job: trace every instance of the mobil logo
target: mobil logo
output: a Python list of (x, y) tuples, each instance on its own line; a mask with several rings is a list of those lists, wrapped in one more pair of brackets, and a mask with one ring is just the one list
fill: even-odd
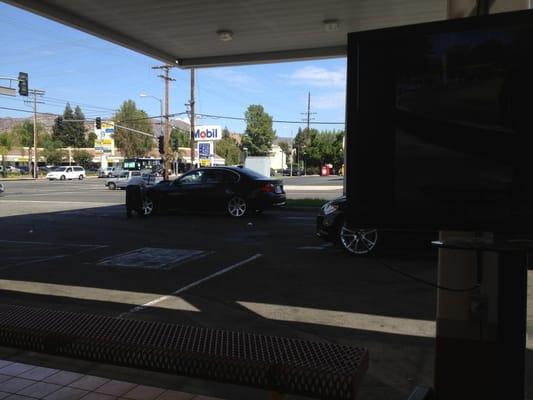
[(221, 138), (221, 127), (219, 126), (198, 126), (196, 130), (195, 131), (195, 140), (209, 141), (220, 140)]

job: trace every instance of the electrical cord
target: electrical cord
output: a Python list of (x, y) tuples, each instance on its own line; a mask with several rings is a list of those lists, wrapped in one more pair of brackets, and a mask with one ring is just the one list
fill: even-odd
[[(374, 261), (379, 264), (391, 271), (392, 271), (407, 278), (426, 285), (437, 289), (457, 293), (462, 293), (474, 291), (480, 288), (479, 284), (466, 288), (452, 288), (440, 285), (433, 282), (428, 281), (415, 275), (405, 272), (398, 268), (394, 267), (379, 259), (373, 258)], [(366, 243), (363, 240), (362, 242), (369, 252), (371, 250)]]
[(475, 285), (471, 287), (465, 288), (452, 288), (440, 285), (426, 280), (415, 275), (410, 274), (388, 264), (383, 261), (378, 259), (373, 260), (380, 264), (386, 268), (403, 276), (415, 281), (437, 289), (451, 292), (460, 293), (469, 292), (474, 291), (480, 288), (480, 285)]

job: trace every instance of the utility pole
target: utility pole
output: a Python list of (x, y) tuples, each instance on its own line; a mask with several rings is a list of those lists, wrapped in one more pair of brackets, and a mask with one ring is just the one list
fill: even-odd
[[(306, 115), (306, 119), (303, 120), (306, 121), (307, 126), (306, 134), (307, 132), (308, 138), (310, 135), (310, 121), (315, 119), (311, 117), (311, 115), (315, 115), (317, 113), (311, 112), (311, 99), (310, 92), (308, 92), (307, 112), (302, 114)], [(298, 147), (298, 168), (300, 168), (299, 154), (301, 150), (302, 144), (300, 143)], [(305, 166), (305, 159), (303, 159), (304, 167), (304, 175), (306, 175)], [(305, 143), (304, 146), (305, 148)]]
[[(41, 90), (34, 89), (30, 89), (29, 92), (30, 96), (33, 98), (31, 102), (30, 101), (24, 101), (28, 104), (31, 103), (33, 108), (33, 153), (33, 173), (34, 179), (38, 179), (38, 154), (37, 131), (37, 104), (44, 104), (44, 102), (36, 100), (45, 94), (45, 91)], [(31, 158), (29, 158), (30, 163), (31, 165)]]
[(170, 68), (175, 68), (171, 65), (164, 65), (162, 66), (156, 66), (151, 69), (164, 69), (164, 75), (157, 75), (165, 81), (165, 118), (164, 141), (164, 153), (163, 157), (164, 163), (163, 167), (164, 169), (164, 180), (169, 180), (168, 170), (169, 172), (169, 160), (170, 156), (169, 141), (170, 134), (169, 127), (169, 81), (175, 81), (175, 79), (169, 77), (169, 72)]
[(190, 125), (191, 129), (190, 140), (191, 168), (195, 167), (194, 166), (195, 152), (195, 140), (194, 136), (195, 132), (195, 70), (192, 66), (191, 71), (191, 79), (190, 88), (191, 92), (190, 105)]

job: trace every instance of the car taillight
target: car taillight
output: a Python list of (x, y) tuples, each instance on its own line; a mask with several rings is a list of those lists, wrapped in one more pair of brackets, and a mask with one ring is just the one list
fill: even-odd
[(274, 185), (270, 183), (269, 183), (261, 186), (260, 191), (263, 192), (267, 193), (268, 192), (273, 192), (274, 190)]

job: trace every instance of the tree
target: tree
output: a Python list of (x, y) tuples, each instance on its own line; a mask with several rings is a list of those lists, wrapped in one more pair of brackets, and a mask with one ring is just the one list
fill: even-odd
[(86, 168), (89, 166), (92, 161), (93, 157), (88, 151), (84, 150), (77, 150), (73, 151), (73, 158), (76, 164)]
[(95, 141), (97, 138), (96, 132), (95, 134), (94, 131), (90, 131), (88, 134), (86, 147), (90, 148), (94, 147)]
[(11, 149), (15, 146), (16, 140), (15, 136), (9, 132), (2, 132), (0, 135), (0, 153), (2, 165), (3, 176), (6, 177), (7, 175), (6, 167), (5, 163), (7, 155)]
[(272, 118), (269, 114), (265, 112), (263, 106), (259, 105), (250, 105), (245, 113), (245, 117), (247, 125), (243, 139), (243, 145), (248, 148), (248, 154), (252, 156), (266, 156), (270, 153), (273, 141), (275, 140), (276, 136), (275, 132), (272, 127)]
[[(114, 137), (116, 145), (126, 157), (143, 157), (151, 150), (154, 144), (154, 139), (144, 135), (120, 128), (116, 127)], [(137, 108), (134, 100), (127, 100), (126, 99), (112, 119), (118, 125), (120, 125), (153, 135), (153, 129), (152, 124), (146, 112)]]
[(288, 143), (284, 141), (280, 142), (279, 141), (279, 145), (286, 157), (287, 162), (292, 162), (291, 155), (292, 157), (292, 149)]
[(239, 163), (240, 159), (241, 151), (238, 144), (237, 140), (231, 137), (228, 129), (224, 128), (222, 131), (222, 139), (216, 142), (216, 153), (225, 159), (225, 165), (235, 165)]
[(170, 145), (172, 149), (176, 149), (179, 147), (189, 147), (190, 137), (190, 133), (189, 131), (185, 131), (179, 128), (175, 127), (173, 127), (170, 134)]
[(55, 119), (52, 129), (52, 137), (56, 140), (61, 141), (65, 147), (74, 147), (76, 148), (85, 147), (86, 143), (85, 134), (85, 125), (84, 123), (85, 117), (79, 106), (76, 106), (75, 111), (73, 111), (69, 103), (67, 103), (62, 117), (62, 124), (58, 118)]
[(76, 106), (74, 113), (74, 117), (73, 119), (77, 121), (72, 123), (73, 147), (79, 148), (87, 146), (85, 123), (85, 117), (80, 107)]
[[(30, 120), (26, 120), (21, 124), (19, 124), (12, 128), (12, 133), (15, 137), (17, 142), (20, 146), (27, 147), (32, 147), (34, 140), (34, 131), (33, 124)], [(49, 136), (46, 132), (45, 126), (37, 122), (37, 136), (38, 144), (41, 143)]]
[[(303, 129), (299, 128), (296, 136), (294, 141), (296, 150), (296, 155), (298, 162), (303, 162), (308, 165), (308, 157), (309, 153), (307, 149), (310, 147), (314, 139), (318, 133), (318, 130), (314, 129), (306, 129), (308, 128)], [(298, 169), (302, 166), (298, 165)]]
[(48, 165), (57, 165), (61, 164), (64, 156), (64, 152), (62, 149), (62, 143), (58, 140), (57, 140), (52, 137), (49, 137), (43, 141), (42, 144), (43, 149), (41, 155), (45, 158)]

